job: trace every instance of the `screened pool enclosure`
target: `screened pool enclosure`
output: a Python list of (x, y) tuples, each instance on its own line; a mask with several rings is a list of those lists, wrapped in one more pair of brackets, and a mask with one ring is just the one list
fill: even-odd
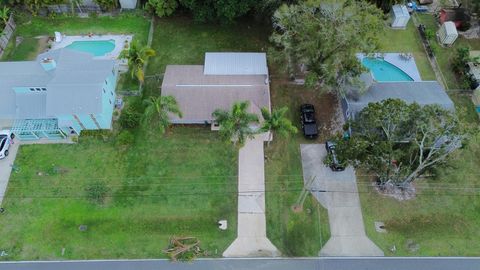
[(36, 140), (44, 138), (49, 139), (62, 139), (66, 137), (66, 133), (59, 128), (57, 119), (23, 119), (21, 120), (15, 120), (11, 130), (16, 136), (19, 140)]

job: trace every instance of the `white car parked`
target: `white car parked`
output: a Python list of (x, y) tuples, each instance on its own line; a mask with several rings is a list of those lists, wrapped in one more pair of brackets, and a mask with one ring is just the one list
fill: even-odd
[(13, 143), (13, 140), (15, 136), (10, 130), (0, 130), (0, 159), (2, 159), (8, 156), (9, 152), (10, 145)]

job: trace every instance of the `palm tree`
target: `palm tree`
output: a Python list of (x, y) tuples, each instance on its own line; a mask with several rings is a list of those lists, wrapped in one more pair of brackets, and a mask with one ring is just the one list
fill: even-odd
[(297, 133), (297, 129), (292, 123), (285, 115), (288, 110), (287, 106), (279, 109), (274, 110), (270, 113), (269, 109), (264, 107), (261, 111), (264, 121), (260, 130), (263, 132), (270, 132), (269, 137), (268, 146), (273, 138), (273, 133), (277, 133), (284, 137), (288, 137), (292, 132), (293, 134)]
[(10, 13), (10, 9), (8, 7), (4, 6), (1, 10), (0, 8), (0, 18), (3, 22), (5, 27), (7, 25)]
[(144, 72), (143, 70), (146, 60), (157, 53), (154, 50), (147, 46), (141, 46), (138, 41), (132, 41), (129, 48), (123, 50), (120, 55), (120, 58), (124, 58), (128, 60), (128, 66), (131, 73), (132, 78), (136, 77), (143, 85), (144, 79)]
[(227, 140), (233, 141), (234, 145), (243, 146), (246, 139), (253, 137), (257, 132), (251, 128), (250, 124), (254, 123), (258, 123), (258, 118), (256, 114), (248, 113), (247, 110), (250, 102), (246, 101), (234, 103), (230, 111), (218, 109), (213, 112), (212, 115), (220, 126), (219, 134)]
[(174, 114), (182, 118), (182, 113), (174, 96), (167, 96), (153, 97), (153, 96), (143, 102), (147, 105), (144, 113), (142, 121), (145, 126), (153, 119), (157, 120), (159, 124), (160, 132), (164, 134), (170, 123), (169, 118), (169, 114)]

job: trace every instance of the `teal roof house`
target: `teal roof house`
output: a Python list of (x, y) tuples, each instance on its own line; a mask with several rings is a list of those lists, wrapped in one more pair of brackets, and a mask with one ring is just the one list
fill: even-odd
[(35, 61), (0, 62), (0, 128), (10, 127), (17, 136), (21, 139), (53, 138), (64, 137), (70, 134), (79, 134), (83, 130), (110, 129), (115, 99), (115, 93), (117, 74), (115, 67), (115, 60), (95, 59), (92, 54), (66, 49), (57, 49), (39, 55)]

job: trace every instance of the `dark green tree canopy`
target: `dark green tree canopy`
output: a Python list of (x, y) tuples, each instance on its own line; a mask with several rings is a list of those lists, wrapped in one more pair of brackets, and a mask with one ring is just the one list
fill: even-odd
[(415, 103), (409, 104), (397, 99), (389, 99), (381, 102), (369, 104), (350, 124), (352, 132), (351, 140), (344, 141), (339, 135), (337, 141), (337, 150), (341, 159), (353, 165), (362, 167), (376, 175), (382, 184), (391, 183), (403, 188), (423, 174), (442, 163), (454, 152), (462, 146), (462, 142), (466, 137), (465, 132), (454, 113), (437, 105), (431, 105), (421, 106)]
[(390, 11), (392, 6), (396, 4), (404, 2), (405, 1), (399, 0), (367, 0), (370, 2), (374, 4), (379, 8), (381, 9), (386, 13)]
[(202, 22), (208, 21), (231, 22), (236, 18), (246, 14), (253, 6), (257, 2), (253, 0), (241, 0), (243, 1), (234, 0), (179, 0), (182, 5), (187, 8), (191, 11), (195, 19)]
[(270, 38), (280, 52), (282, 57), (286, 61), (290, 74), (296, 74), (300, 66), (306, 67), (307, 83), (311, 87), (330, 86), (326, 89), (335, 93), (347, 78), (358, 76), (364, 70), (356, 57), (356, 53), (371, 53), (377, 51), (379, 47), (379, 37), (384, 29), (384, 25), (382, 20), (383, 14), (377, 7), (362, 0), (358, 1), (328, 1), (312, 0), (289, 6), (284, 5), (275, 12), (273, 19), (274, 32)]

